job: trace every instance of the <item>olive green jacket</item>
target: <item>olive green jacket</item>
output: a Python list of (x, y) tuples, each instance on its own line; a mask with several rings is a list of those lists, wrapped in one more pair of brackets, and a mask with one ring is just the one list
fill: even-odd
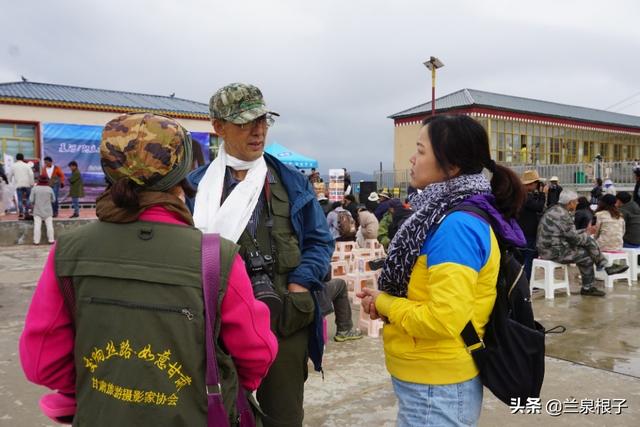
[(71, 185), (70, 184), (70, 189), (69, 196), (73, 198), (80, 198), (85, 196), (83, 183), (80, 171), (76, 169), (71, 175), (69, 180)]
[(388, 228), (392, 221), (392, 216), (391, 212), (387, 211), (384, 215), (382, 219), (379, 224), (377, 240), (383, 245), (386, 251), (390, 242), (390, 239), (388, 235)]

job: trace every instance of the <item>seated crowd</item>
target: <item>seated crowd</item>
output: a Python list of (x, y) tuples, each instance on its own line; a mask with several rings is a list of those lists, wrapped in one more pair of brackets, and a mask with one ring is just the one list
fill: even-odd
[(527, 190), (527, 198), (519, 217), (519, 222), (527, 240), (527, 248), (522, 252), (527, 278), (531, 279), (531, 270), (532, 260), (537, 257), (563, 264), (576, 264), (580, 272), (581, 282), (581, 295), (592, 296), (605, 296), (604, 292), (595, 287), (595, 270), (603, 270), (609, 275), (622, 273), (628, 269), (628, 265), (610, 265), (602, 252), (613, 252), (628, 248), (640, 248), (640, 207), (627, 192), (614, 192), (612, 183), (606, 188), (602, 188), (601, 180), (597, 180), (596, 186), (591, 192), (591, 201), (579, 196), (575, 191), (559, 187), (557, 177), (552, 177), (549, 184), (544, 185), (536, 170), (525, 171), (521, 179)]

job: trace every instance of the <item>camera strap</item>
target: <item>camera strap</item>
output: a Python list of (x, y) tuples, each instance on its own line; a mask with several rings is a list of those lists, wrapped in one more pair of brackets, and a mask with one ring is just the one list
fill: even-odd
[(272, 258), (275, 262), (276, 260), (275, 245), (272, 232), (274, 223), (273, 217), (272, 206), (271, 191), (269, 179), (268, 180), (268, 173), (265, 179), (265, 184), (264, 189), (265, 201), (267, 205), (267, 218), (266, 225), (269, 237), (269, 242), (271, 253)]
[[(276, 261), (275, 245), (273, 237), (273, 227), (274, 223), (272, 210), (271, 195), (271, 190), (268, 175), (265, 178), (265, 184), (263, 188), (263, 192), (267, 210), (267, 216), (265, 224), (266, 225), (269, 238), (270, 251), (272, 259)], [(256, 236), (251, 235), (246, 227), (243, 233), (251, 242), (255, 250), (262, 252), (260, 245), (257, 239), (258, 227), (256, 230)]]

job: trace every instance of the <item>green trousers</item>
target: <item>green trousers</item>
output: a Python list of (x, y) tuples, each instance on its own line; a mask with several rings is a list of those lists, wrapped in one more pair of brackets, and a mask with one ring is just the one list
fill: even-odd
[(302, 426), (304, 415), (303, 403), (304, 395), (304, 383), (308, 376), (308, 351), (309, 327), (304, 327), (285, 338), (279, 337), (279, 347), (277, 356), (267, 375), (263, 380), (257, 391), (257, 398), (262, 410), (266, 415), (262, 422), (265, 427), (297, 427)]

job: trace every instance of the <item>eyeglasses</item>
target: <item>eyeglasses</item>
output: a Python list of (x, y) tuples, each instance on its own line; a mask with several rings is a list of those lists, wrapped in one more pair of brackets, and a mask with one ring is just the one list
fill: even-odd
[(259, 117), (248, 123), (236, 125), (243, 130), (248, 130), (253, 129), (257, 126), (266, 125), (267, 128), (272, 127), (275, 122), (274, 116), (270, 114), (266, 114), (260, 117)]

